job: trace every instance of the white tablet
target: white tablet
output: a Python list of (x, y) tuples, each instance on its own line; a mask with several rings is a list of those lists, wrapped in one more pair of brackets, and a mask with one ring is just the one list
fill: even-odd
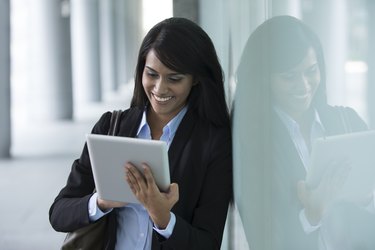
[(317, 139), (313, 144), (311, 158), (311, 164), (307, 173), (306, 180), (308, 185), (312, 187), (316, 187), (326, 172), (328, 166), (333, 166), (340, 167), (340, 164), (333, 164), (333, 162), (339, 163), (342, 162), (346, 162), (348, 167), (346, 170), (338, 169), (335, 173), (344, 175), (343, 184), (341, 191), (341, 198), (354, 199), (357, 197), (372, 193), (375, 187), (375, 131), (365, 131), (363, 132), (359, 132), (321, 138)]
[(87, 134), (87, 144), (97, 192), (99, 197), (106, 200), (127, 202), (130, 203), (139, 203), (135, 197), (125, 179), (125, 169), (124, 167), (127, 162), (131, 162), (143, 172), (140, 167), (142, 163), (147, 163), (150, 167), (156, 182), (160, 190), (166, 191), (170, 183), (169, 164), (166, 143), (162, 141), (134, 138), (93, 134), (92, 134)]

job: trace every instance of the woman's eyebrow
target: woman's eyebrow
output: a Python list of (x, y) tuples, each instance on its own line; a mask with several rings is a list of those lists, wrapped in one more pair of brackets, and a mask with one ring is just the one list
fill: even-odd
[[(174, 72), (168, 73), (169, 76), (175, 76), (180, 75), (183, 76), (187, 74), (176, 72), (172, 71)], [(158, 72), (151, 67), (146, 65), (145, 66), (146, 68), (152, 71), (157, 73)]]
[(158, 71), (155, 70), (151, 67), (146, 65), (145, 67), (150, 70), (156, 72)]

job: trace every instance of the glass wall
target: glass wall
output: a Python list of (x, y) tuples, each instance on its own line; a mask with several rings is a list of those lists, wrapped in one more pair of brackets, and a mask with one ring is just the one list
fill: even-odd
[(229, 249), (375, 249), (375, 241), (371, 234), (375, 228), (375, 205), (374, 201), (375, 163), (372, 151), (375, 145), (375, 136), (369, 131), (373, 126), (373, 88), (371, 84), (373, 72), (372, 23), (373, 7), (371, 1), (320, 0), (250, 1), (236, 0), (230, 5), (220, 0), (214, 9), (226, 15), (225, 21), (207, 12), (212, 6), (211, 1), (201, 1), (201, 22), (211, 35), (217, 46), (226, 75), (228, 98), (232, 113), (234, 149), (234, 203), (229, 218)]

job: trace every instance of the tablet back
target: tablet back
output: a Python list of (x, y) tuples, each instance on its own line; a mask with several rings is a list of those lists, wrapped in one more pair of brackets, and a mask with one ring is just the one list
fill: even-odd
[(160, 190), (166, 191), (170, 183), (169, 165), (166, 142), (161, 141), (124, 137), (92, 134), (87, 134), (87, 144), (97, 192), (99, 197), (106, 200), (127, 202), (134, 203), (139, 203), (135, 197), (125, 179), (125, 169), (124, 167), (127, 162), (132, 162), (142, 173), (141, 163), (147, 163), (150, 167), (156, 182)]
[[(311, 157), (311, 164), (307, 173), (306, 180), (308, 185), (315, 188), (319, 183), (325, 174), (333, 174), (342, 175), (338, 178), (327, 177), (334, 181), (342, 182), (341, 193), (342, 198), (354, 199), (372, 193), (375, 187), (375, 131), (366, 131), (327, 137), (318, 139), (314, 142)], [(343, 165), (347, 167), (342, 168)]]

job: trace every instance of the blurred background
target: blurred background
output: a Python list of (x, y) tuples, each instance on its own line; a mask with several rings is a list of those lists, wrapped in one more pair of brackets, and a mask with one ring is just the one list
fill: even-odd
[[(133, 76), (138, 48), (145, 33), (157, 22), (172, 16), (186, 17), (197, 22), (207, 31), (215, 45), (226, 77), (225, 84), (229, 107), (233, 101), (236, 84), (235, 72), (245, 43), (252, 31), (267, 18), (285, 13), (300, 18), (313, 28), (321, 38), (326, 58), (328, 97), (330, 104), (349, 106), (356, 110), (372, 129), (375, 125), (375, 99), (370, 97), (375, 93), (374, 81), (375, 77), (375, 1), (367, 0), (149, 0), (0, 0), (0, 219), (0, 249), (58, 249), (66, 235), (53, 231), (48, 220), (48, 210), (54, 198), (65, 183), (73, 160), (79, 157), (86, 135), (104, 111), (128, 108), (133, 88)], [(222, 249), (249, 249), (237, 208), (233, 205), (228, 217)], [(233, 131), (240, 134), (246, 131)]]

